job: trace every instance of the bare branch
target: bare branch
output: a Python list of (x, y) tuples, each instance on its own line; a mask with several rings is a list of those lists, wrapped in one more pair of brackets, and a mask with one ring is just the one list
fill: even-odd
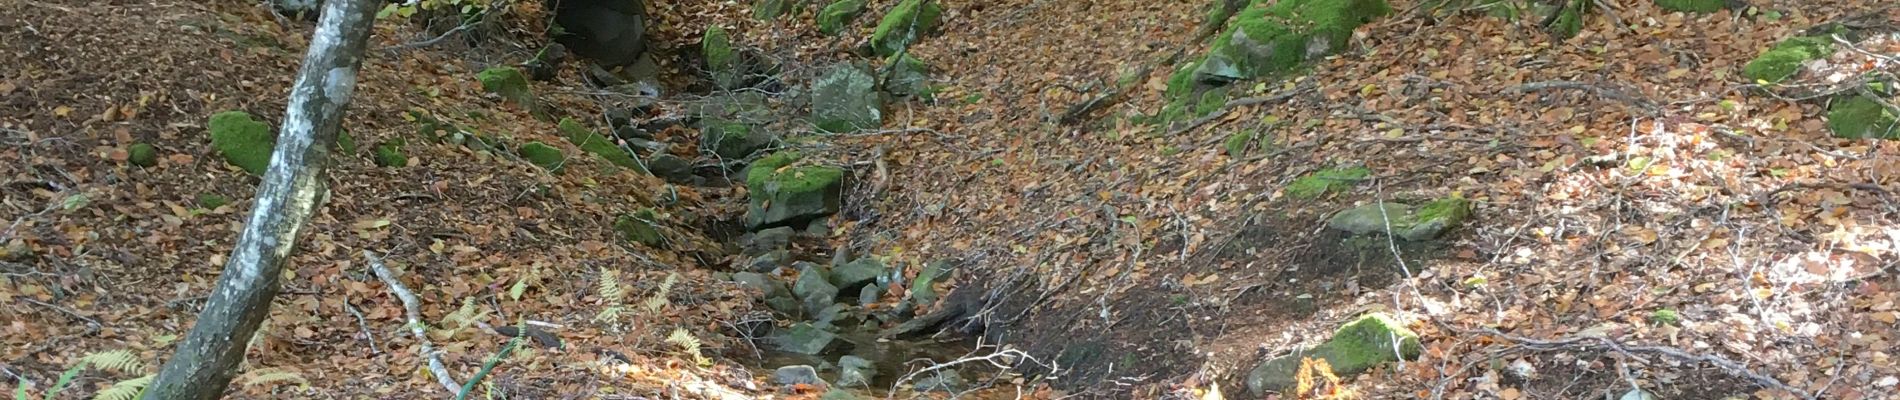
[(441, 354), (428, 338), (425, 326), (420, 317), (419, 301), (411, 291), (401, 284), (393, 272), (389, 270), (375, 253), (366, 250), (362, 253), (373, 271), (403, 303), (407, 318), (406, 324), (420, 344), (419, 352), (426, 358), (430, 373), (435, 376), (440, 384), (452, 394), (459, 393), (462, 385), (454, 380), (441, 360)]

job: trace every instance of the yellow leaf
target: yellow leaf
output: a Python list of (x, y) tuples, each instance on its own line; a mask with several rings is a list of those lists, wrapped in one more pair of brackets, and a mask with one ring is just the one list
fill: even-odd
[(352, 225), (353, 228), (360, 231), (377, 229), (385, 227), (392, 223), (386, 219), (366, 219), (364, 220), (360, 220)]
[(61, 117), (65, 117), (73, 112), (73, 108), (67, 106), (58, 106), (53, 110), (55, 115)]

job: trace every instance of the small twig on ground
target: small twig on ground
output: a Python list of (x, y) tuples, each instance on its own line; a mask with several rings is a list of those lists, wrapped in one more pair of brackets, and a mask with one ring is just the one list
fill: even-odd
[(1192, 121), (1187, 124), (1170, 130), (1169, 135), (1177, 135), (1194, 129), (1225, 116), (1236, 108), (1284, 101), (1314, 89), (1314, 85), (1303, 81), (1301, 85), (1272, 95), (1251, 97), (1236, 99), (1227, 102), (1219, 109), (1207, 115)]
[(95, 319), (88, 317), (77, 311), (66, 307), (44, 302), (28, 297), (18, 297), (23, 301), (51, 309), (86, 323), (90, 331), (99, 331), (103, 325)]
[(419, 353), (426, 358), (430, 374), (435, 376), (440, 384), (452, 394), (459, 394), (462, 385), (455, 382), (441, 359), (441, 355), (429, 339), (421, 318), (419, 302), (415, 294), (401, 284), (394, 273), (385, 266), (381, 258), (371, 251), (366, 250), (362, 253), (372, 270), (403, 303), (407, 318), (406, 324), (418, 341), (420, 346)]
[(369, 344), (372, 354), (381, 354), (374, 335), (368, 326), (365, 318), (361, 312), (351, 304), (347, 297), (343, 303), (343, 306), (347, 312), (354, 316), (357, 321), (362, 332)]
[(1803, 399), (1817, 399), (1814, 395), (1786, 384), (1771, 376), (1753, 371), (1741, 364), (1717, 355), (1704, 355), (1691, 353), (1674, 347), (1646, 345), (1628, 345), (1605, 336), (1574, 336), (1553, 340), (1543, 340), (1507, 334), (1493, 328), (1483, 327), (1475, 331), (1463, 329), (1440, 323), (1444, 327), (1454, 331), (1469, 333), (1480, 333), (1506, 339), (1515, 343), (1519, 347), (1535, 350), (1564, 350), (1581, 347), (1586, 348), (1596, 343), (1627, 356), (1637, 357), (1639, 353), (1658, 354), (1683, 361), (1708, 363), (1731, 375), (1748, 379), (1762, 387), (1785, 391)]
[(1545, 90), (1567, 89), (1588, 91), (1601, 97), (1622, 101), (1637, 107), (1652, 115), (1660, 113), (1661, 108), (1649, 99), (1627, 93), (1622, 90), (1605, 87), (1590, 83), (1577, 81), (1560, 81), (1546, 81), (1526, 83), (1515, 87), (1513, 91), (1521, 93), (1527, 93)]

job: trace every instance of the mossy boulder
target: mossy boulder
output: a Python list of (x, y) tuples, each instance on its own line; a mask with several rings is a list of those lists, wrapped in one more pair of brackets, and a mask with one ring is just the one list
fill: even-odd
[(700, 147), (702, 154), (714, 155), (727, 160), (742, 160), (756, 152), (769, 147), (777, 141), (776, 137), (762, 128), (738, 121), (714, 118), (701, 120), (700, 127), (701, 136)]
[(505, 66), (499, 66), (486, 69), (478, 73), (477, 77), (485, 91), (496, 94), (509, 101), (525, 107), (533, 104), (533, 96), (530, 90), (527, 78), (521, 71), (513, 67)]
[(1833, 51), (1831, 39), (1824, 37), (1801, 36), (1785, 39), (1744, 65), (1742, 75), (1752, 81), (1774, 83), (1787, 79), (1797, 73), (1808, 61), (1825, 57)]
[(925, 95), (930, 92), (928, 77), (928, 66), (922, 61), (908, 54), (887, 58), (885, 68), (891, 69), (888, 73), (884, 88), (889, 94), (907, 97)]
[(615, 220), (613, 227), (623, 240), (630, 242), (643, 244), (649, 247), (658, 247), (665, 244), (665, 238), (656, 228), (657, 215), (653, 209), (642, 209), (634, 213), (621, 215)]
[(795, 10), (798, 0), (757, 0), (753, 8), (753, 15), (755, 19), (764, 20), (772, 20), (791, 13)]
[(1678, 12), (1711, 13), (1728, 7), (1728, 0), (1654, 0), (1659, 7), (1669, 11)]
[(262, 176), (268, 167), (275, 142), (275, 135), (268, 124), (256, 120), (248, 113), (241, 111), (226, 111), (212, 115), (207, 126), (214, 147), (227, 162), (254, 176)]
[(938, 27), (943, 10), (936, 0), (903, 0), (887, 13), (874, 32), (870, 43), (875, 54), (881, 57), (885, 57), (898, 53)]
[(811, 84), (812, 110), (812, 121), (818, 130), (831, 133), (846, 133), (866, 129), (873, 129), (881, 126), (885, 103), (884, 95), (878, 90), (877, 79), (867, 67), (849, 63), (839, 63), (829, 68)]
[(1255, 394), (1263, 394), (1270, 391), (1282, 391), (1294, 386), (1302, 358), (1324, 359), (1333, 372), (1343, 377), (1355, 375), (1382, 364), (1404, 359), (1416, 359), (1422, 349), (1418, 336), (1396, 320), (1383, 314), (1374, 313), (1363, 316), (1343, 326), (1326, 342), (1318, 346), (1268, 361), (1251, 370), (1246, 379), (1247, 387)]
[(1828, 125), (1836, 137), (1852, 138), (1900, 139), (1900, 116), (1875, 99), (1861, 94), (1836, 100), (1829, 106)]
[(565, 138), (585, 152), (592, 154), (617, 166), (645, 173), (647, 172), (640, 162), (633, 157), (629, 152), (619, 146), (612, 140), (594, 131), (571, 118), (563, 118), (558, 124), (558, 128)]
[(403, 167), (408, 165), (408, 158), (403, 152), (401, 148), (401, 144), (396, 142), (386, 142), (374, 147), (374, 161), (378, 166), (387, 167)]
[(1198, 74), (1236, 80), (1262, 77), (1291, 70), (1308, 60), (1339, 52), (1347, 46), (1355, 28), (1392, 12), (1385, 0), (1281, 0), (1268, 5), (1268, 1), (1256, 0), (1237, 15), (1231, 28), (1219, 35), (1210, 49), (1206, 62), (1199, 67)]
[(868, 0), (837, 0), (823, 8), (818, 14), (816, 19), (820, 32), (829, 35), (836, 35), (844, 32), (845, 28), (860, 16), (866, 8)]
[(710, 75), (715, 85), (724, 89), (732, 89), (739, 86), (744, 74), (739, 70), (740, 66), (738, 54), (733, 47), (730, 37), (724, 28), (717, 26), (712, 26), (705, 31), (701, 39), (702, 57), (706, 64), (706, 70)]
[(566, 155), (559, 149), (541, 142), (536, 141), (522, 145), (517, 151), (518, 155), (533, 164), (551, 172), (558, 174), (563, 170), (566, 160)]
[(1284, 190), (1287, 195), (1296, 198), (1308, 199), (1316, 198), (1329, 193), (1345, 190), (1352, 187), (1369, 176), (1371, 172), (1367, 167), (1347, 167), (1326, 169), (1308, 174), (1289, 183)]
[(1385, 233), (1389, 220), (1392, 235), (1410, 241), (1427, 241), (1435, 238), (1445, 231), (1459, 226), (1469, 215), (1469, 201), (1458, 198), (1446, 198), (1432, 201), (1417, 207), (1399, 203), (1374, 203), (1342, 211), (1329, 220), (1328, 226), (1333, 229), (1354, 234)]
[(127, 161), (133, 165), (144, 167), (152, 167), (157, 165), (158, 159), (157, 149), (152, 145), (148, 143), (134, 143), (127, 147)]
[(841, 208), (844, 171), (838, 168), (822, 166), (794, 166), (802, 157), (797, 153), (788, 151), (773, 154), (757, 161), (750, 166), (745, 177), (749, 193), (749, 207), (746, 217), (747, 226), (757, 228), (796, 225), (834, 214)]

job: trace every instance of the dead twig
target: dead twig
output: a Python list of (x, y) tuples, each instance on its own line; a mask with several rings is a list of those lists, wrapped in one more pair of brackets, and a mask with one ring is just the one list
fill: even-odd
[(1639, 108), (1652, 115), (1660, 113), (1661, 109), (1655, 102), (1641, 96), (1629, 94), (1622, 90), (1579, 81), (1569, 81), (1557, 80), (1526, 83), (1515, 87), (1511, 90), (1520, 93), (1528, 93), (1546, 90), (1555, 90), (1564, 89), (1588, 91), (1598, 96), (1615, 100), (1619, 100)]
[(343, 304), (344, 309), (353, 316), (357, 320), (359, 327), (369, 344), (372, 354), (381, 354), (376, 341), (374, 333), (370, 330), (362, 313), (346, 298)]
[(100, 322), (81, 313), (76, 310), (62, 306), (44, 302), (28, 297), (17, 297), (26, 302), (60, 312), (61, 313), (86, 323), (88, 327), (89, 332), (95, 332), (101, 329), (102, 325)]
[[(1748, 379), (1763, 387), (1784, 391), (1803, 399), (1817, 399), (1814, 395), (1786, 384), (1774, 377), (1751, 370), (1739, 363), (1721, 356), (1697, 354), (1673, 347), (1648, 345), (1634, 345), (1626, 344), (1605, 336), (1574, 336), (1553, 340), (1543, 340), (1507, 334), (1492, 328), (1481, 328), (1477, 332), (1509, 340), (1516, 343), (1517, 347), (1539, 351), (1568, 350), (1599, 345), (1626, 356), (1637, 357), (1641, 354), (1656, 354), (1682, 361), (1706, 363), (1717, 367), (1730, 375)], [(1445, 327), (1454, 331), (1465, 332), (1471, 331), (1440, 323)]]
[(427, 336), (426, 325), (422, 322), (419, 301), (414, 293), (401, 284), (394, 273), (385, 266), (381, 258), (371, 251), (366, 250), (362, 253), (372, 270), (403, 303), (407, 318), (406, 324), (420, 344), (419, 353), (426, 358), (430, 373), (436, 377), (439, 383), (452, 394), (460, 393), (461, 384), (456, 383), (441, 359), (441, 355)]

